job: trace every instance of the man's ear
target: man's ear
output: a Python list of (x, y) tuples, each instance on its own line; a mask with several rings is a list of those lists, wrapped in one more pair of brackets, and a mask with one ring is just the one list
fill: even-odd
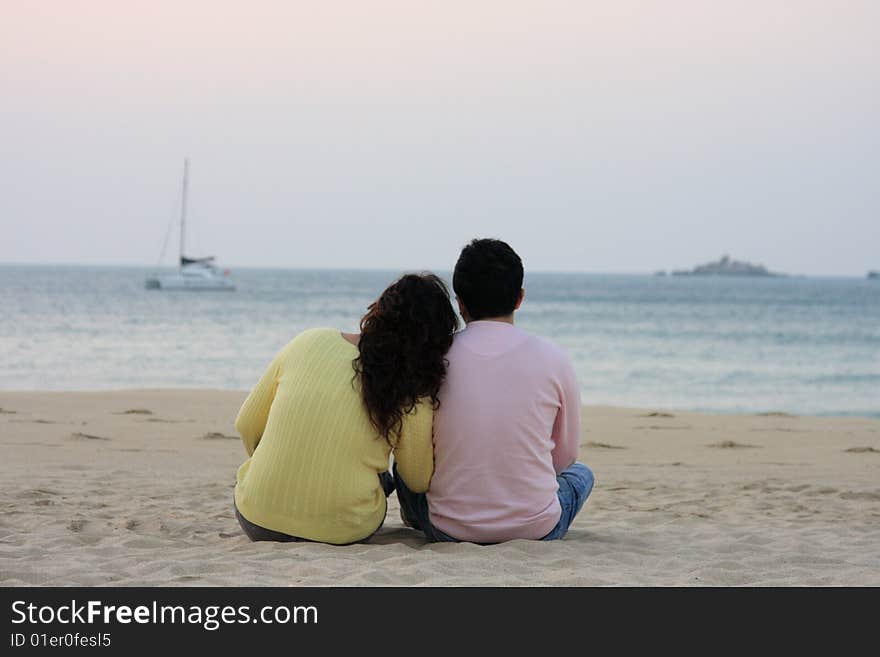
[(521, 288), (518, 299), (515, 305), (514, 310), (515, 311), (519, 309), (523, 302), (525, 294), (525, 289)]
[(467, 323), (471, 321), (470, 315), (465, 306), (456, 294), (456, 301), (458, 306), (459, 312), (463, 320)]

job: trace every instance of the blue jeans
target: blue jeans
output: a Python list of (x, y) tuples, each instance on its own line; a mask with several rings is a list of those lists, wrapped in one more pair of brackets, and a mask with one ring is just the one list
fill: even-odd
[[(557, 476), (558, 494), (561, 510), (559, 522), (551, 531), (539, 540), (554, 540), (563, 538), (577, 514), (581, 509), (592, 490), (595, 476), (587, 466), (579, 462), (575, 463)], [(401, 516), (405, 524), (415, 529), (423, 531), (430, 542), (460, 542), (459, 540), (443, 532), (432, 525), (429, 514), (427, 495), (423, 493), (415, 493), (410, 490), (400, 476), (395, 465), (392, 470), (401, 509)]]
[(563, 538), (591, 492), (594, 484), (594, 476), (591, 470), (585, 465), (579, 462), (575, 463), (556, 477), (559, 487), (558, 496), (561, 509), (560, 519), (556, 526), (540, 540), (554, 540)]

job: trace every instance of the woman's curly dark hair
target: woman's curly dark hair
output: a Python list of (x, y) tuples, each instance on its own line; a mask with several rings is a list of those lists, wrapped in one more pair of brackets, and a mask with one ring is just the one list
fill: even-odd
[(437, 394), (446, 373), (447, 362), (444, 357), (452, 343), (454, 333), (458, 326), (458, 318), (452, 306), (446, 285), (434, 274), (405, 274), (386, 289), (368, 308), (360, 323), (359, 355), (353, 362), (355, 377), (360, 379), (362, 399), (371, 421), (380, 434), (391, 444), (400, 437), (403, 416), (412, 411), (420, 399), (429, 397), (435, 409), (439, 406)]

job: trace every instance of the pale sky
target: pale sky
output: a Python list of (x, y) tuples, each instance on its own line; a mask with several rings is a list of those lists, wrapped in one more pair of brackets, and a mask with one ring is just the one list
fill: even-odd
[(612, 0), (276, 1), (0, 0), (0, 262), (112, 264), (154, 264), (177, 208), (183, 157), (191, 157), (191, 255), (216, 254), (226, 266), (337, 267), (398, 269), (451, 268), (462, 245), (474, 236), (497, 236), (510, 242), (531, 270), (640, 272), (693, 266), (726, 253), (789, 273), (862, 276), (880, 261), (880, 2), (852, 0)]

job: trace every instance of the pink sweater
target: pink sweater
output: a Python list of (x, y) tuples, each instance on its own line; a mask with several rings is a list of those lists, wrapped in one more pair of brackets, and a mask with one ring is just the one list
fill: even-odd
[(560, 519), (556, 475), (573, 463), (577, 457), (580, 434), (580, 397), (574, 370), (566, 353), (548, 341), (531, 335), (508, 323), (476, 320), (457, 335), (447, 356), (449, 363), (447, 376), (439, 395), (441, 404), (434, 417), (434, 446), (435, 468), (428, 495), (430, 518), (435, 527), (458, 539), (483, 543), (498, 542), (520, 538), (539, 539), (551, 531)]

